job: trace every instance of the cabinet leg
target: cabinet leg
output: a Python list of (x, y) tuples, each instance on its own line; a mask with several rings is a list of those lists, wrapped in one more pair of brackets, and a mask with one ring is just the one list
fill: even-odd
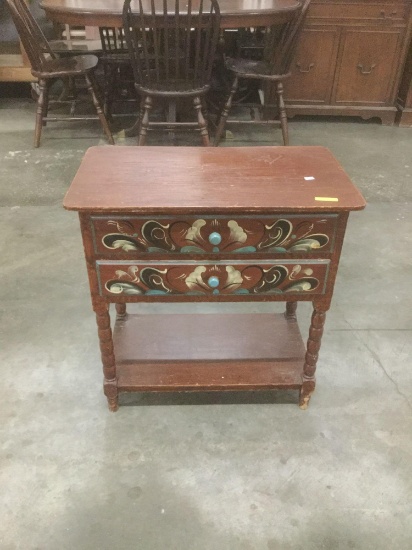
[(297, 302), (286, 302), (286, 306), (285, 317), (288, 321), (297, 321), (296, 311), (297, 309)]
[(109, 305), (103, 302), (95, 305), (96, 320), (98, 328), (98, 333), (104, 376), (104, 392), (108, 400), (109, 409), (112, 411), (116, 411), (118, 407), (118, 395), (115, 360), (112, 333), (110, 325)]
[(124, 318), (126, 315), (126, 304), (124, 303), (117, 303), (119, 304), (115, 304), (115, 307), (118, 319), (119, 318)]
[(118, 392), (116, 380), (114, 381), (109, 381), (105, 379), (104, 382), (104, 394), (106, 395), (108, 403), (108, 407), (111, 412), (116, 412), (118, 409)]
[(303, 381), (300, 393), (299, 405), (301, 409), (306, 409), (308, 405), (311, 396), (315, 388), (315, 376), (316, 368), (323, 330), (326, 317), (326, 312), (320, 309), (314, 303), (314, 309), (311, 320), (311, 325), (309, 331), (309, 337), (307, 343), (307, 348), (303, 370)]

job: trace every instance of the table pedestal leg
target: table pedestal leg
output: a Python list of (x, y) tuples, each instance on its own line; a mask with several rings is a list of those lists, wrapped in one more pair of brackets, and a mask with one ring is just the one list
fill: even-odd
[(301, 409), (306, 409), (308, 405), (311, 396), (315, 388), (315, 374), (318, 357), (318, 353), (320, 348), (326, 314), (326, 312), (314, 304), (314, 309), (311, 320), (311, 325), (309, 331), (309, 337), (307, 343), (307, 348), (303, 370), (303, 381), (300, 393), (299, 405)]
[(100, 303), (95, 306), (96, 320), (98, 328), (98, 333), (104, 376), (104, 392), (107, 398), (109, 409), (114, 412), (118, 409), (118, 394), (116, 374), (116, 369), (114, 352), (112, 334), (110, 323), (109, 306), (105, 303)]

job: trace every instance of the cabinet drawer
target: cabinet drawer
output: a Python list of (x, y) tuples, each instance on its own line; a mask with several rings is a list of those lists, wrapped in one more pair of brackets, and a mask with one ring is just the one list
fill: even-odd
[(330, 260), (296, 260), (268, 261), (248, 263), (242, 261), (200, 262), (183, 261), (179, 262), (123, 262), (97, 261), (96, 265), (100, 294), (114, 298), (118, 296), (128, 296), (157, 295), (161, 296), (186, 295), (248, 295), (294, 294), (300, 295), (325, 293)]
[(318, 250), (325, 252), (332, 252), (334, 244), (338, 215), (289, 215), (282, 215), (249, 217), (245, 216), (215, 216), (177, 217), (99, 216), (91, 218), (95, 254), (109, 254), (113, 257), (125, 256), (134, 257), (144, 254), (182, 254), (195, 255), (200, 254), (269, 253), (283, 253), (287, 254), (312, 252)]
[(319, 20), (330, 19), (344, 21), (350, 24), (356, 21), (368, 20), (372, 20), (384, 23), (398, 22), (405, 21), (408, 16), (409, 7), (407, 3), (375, 3), (363, 2), (358, 4), (350, 3), (328, 4), (329, 3), (316, 4), (312, 3), (308, 13), (308, 20), (315, 19)]

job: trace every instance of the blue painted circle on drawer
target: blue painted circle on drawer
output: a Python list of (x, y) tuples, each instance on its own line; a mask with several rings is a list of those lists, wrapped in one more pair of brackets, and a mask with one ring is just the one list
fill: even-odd
[(219, 286), (219, 281), (218, 277), (214, 276), (210, 276), (208, 280), (208, 284), (211, 288), (215, 288)]
[(222, 239), (221, 235), (217, 232), (212, 232), (209, 236), (209, 240), (210, 244), (215, 245), (215, 246), (220, 244), (222, 240)]

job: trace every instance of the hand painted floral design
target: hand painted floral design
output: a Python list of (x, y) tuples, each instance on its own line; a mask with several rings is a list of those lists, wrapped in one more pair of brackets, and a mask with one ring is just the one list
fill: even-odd
[(178, 265), (170, 266), (164, 265), (148, 266), (131, 265), (126, 270), (116, 269), (113, 273), (114, 267), (110, 264), (98, 264), (101, 281), (105, 281), (104, 288), (111, 294), (138, 295), (158, 295), (235, 294), (278, 294), (294, 292), (301, 293), (314, 292), (323, 294), (329, 261), (325, 260), (320, 262), (306, 265), (293, 263), (287, 264), (273, 264), (269, 262), (258, 265), (247, 265), (243, 264), (229, 265), (210, 264), (200, 265)]
[[(303, 253), (318, 250), (331, 250), (332, 246), (331, 240), (336, 230), (336, 216), (331, 215), (324, 217), (313, 217), (309, 219), (302, 216), (275, 219), (268, 217), (260, 217), (231, 219), (226, 217), (206, 218), (197, 218), (181, 220), (146, 220), (138, 218), (131, 220), (111, 220), (94, 222), (98, 237), (104, 249), (117, 250), (128, 252), (201, 254), (210, 253), (248, 253), (255, 252), (278, 253)], [(118, 231), (107, 233), (107, 226), (115, 226)]]

